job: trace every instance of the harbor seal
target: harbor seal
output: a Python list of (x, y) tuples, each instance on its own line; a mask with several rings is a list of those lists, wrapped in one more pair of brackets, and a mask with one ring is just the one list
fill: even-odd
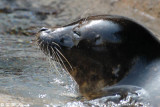
[[(158, 39), (148, 30), (144, 27), (136, 22), (128, 18), (120, 16), (112, 15), (98, 15), (96, 16), (90, 16), (79, 20), (67, 25), (61, 27), (53, 28), (47, 28), (43, 27), (37, 34), (37, 40), (38, 44), (43, 52), (47, 55), (56, 57), (52, 60), (58, 60), (63, 66), (75, 80), (79, 86), (80, 92), (85, 98), (89, 99), (93, 99), (112, 94), (118, 93), (123, 89), (127, 91), (136, 90), (137, 88), (131, 86), (141, 87), (146, 90), (152, 98), (155, 95), (160, 95), (159, 88), (160, 90), (160, 85), (156, 84), (160, 81), (160, 79), (158, 75), (160, 75), (160, 43)], [(154, 102), (158, 101), (157, 97)], [(110, 90), (113, 89), (114, 91)]]

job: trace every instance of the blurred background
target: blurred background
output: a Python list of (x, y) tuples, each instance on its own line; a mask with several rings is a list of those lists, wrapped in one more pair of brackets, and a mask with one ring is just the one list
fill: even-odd
[[(55, 72), (52, 66), (51, 61), (41, 52), (36, 45), (35, 40), (35, 34), (41, 27), (45, 26), (50, 27), (57, 26), (61, 26), (72, 22), (80, 18), (85, 17), (89, 15), (112, 14), (125, 16), (130, 18), (138, 22), (146, 27), (156, 35), (156, 37), (160, 39), (160, 0), (0, 0), (0, 105), (8, 103), (10, 105), (26, 104), (26, 106), (30, 105), (39, 107), (43, 105), (43, 106), (47, 106), (51, 105), (55, 106), (61, 104), (69, 104), (68, 102), (78, 101), (77, 105), (85, 105), (81, 101), (80, 95), (77, 90), (77, 87), (72, 79), (66, 74), (64, 76), (63, 72)], [(71, 104), (74, 105), (74, 103)]]

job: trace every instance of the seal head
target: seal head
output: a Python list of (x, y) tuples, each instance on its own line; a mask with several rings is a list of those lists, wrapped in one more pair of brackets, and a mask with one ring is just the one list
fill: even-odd
[[(145, 28), (139, 24), (127, 18), (119, 16), (105, 15), (98, 16), (92, 16), (85, 18), (64, 26), (56, 28), (42, 28), (37, 35), (37, 40), (40, 47), (47, 55), (53, 56), (57, 56), (62, 64), (66, 67), (68, 71), (74, 79), (78, 84), (82, 95), (89, 99), (100, 97), (105, 95), (101, 89), (106, 86), (110, 86), (118, 83), (132, 71), (133, 66), (136, 65), (139, 60), (143, 60), (148, 63), (156, 59), (160, 58), (160, 44), (158, 40), (154, 37), (152, 33)], [(136, 84), (137, 86), (141, 86), (137, 83)]]

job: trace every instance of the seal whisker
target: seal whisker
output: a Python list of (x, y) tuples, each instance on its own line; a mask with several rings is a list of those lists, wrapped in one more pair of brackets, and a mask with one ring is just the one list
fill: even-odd
[(38, 42), (42, 41), (38, 38), (35, 38), (34, 42), (38, 43)]
[(61, 64), (62, 62), (62, 65), (67, 72), (69, 72), (64, 63), (61, 57), (60, 57), (58, 52), (55, 52), (60, 61)]
[[(50, 47), (53, 53), (52, 58), (52, 59), (56, 60), (54, 61), (57, 61), (57, 57), (53, 48), (51, 47)], [(54, 57), (55, 58), (53, 58), (53, 57)]]
[(43, 50), (45, 55), (48, 56), (49, 56), (48, 50), (49, 52), (48, 48), (48, 44), (43, 44)]
[[(73, 78), (69, 72), (69, 71), (65, 65), (64, 62), (57, 51), (54, 51), (58, 54), (57, 55), (61, 61), (62, 65), (63, 63), (64, 68), (70, 76), (71, 77), (74, 82), (75, 80), (75, 83), (77, 83), (74, 78)], [(71, 69), (73, 70), (72, 67)]]
[(55, 59), (58, 63), (59, 62), (61, 70), (64, 70), (61, 68), (63, 68), (60, 60), (57, 54), (52, 47), (51, 47), (53, 54), (54, 52)]
[(41, 47), (40, 45), (42, 52), (44, 49), (44, 43), (45, 42), (41, 41), (42, 42)]
[(40, 39), (39, 41), (38, 39), (34, 41), (35, 44), (39, 46)]
[(43, 42), (44, 41), (39, 41), (37, 42), (38, 46), (40, 46), (41, 48), (41, 46)]
[(40, 47), (40, 48), (45, 54), (44, 46), (43, 41)]
[(41, 40), (42, 39), (37, 38), (35, 41), (39, 43)]
[(70, 67), (73, 72), (73, 69), (71, 65), (64, 55), (55, 47), (56, 51), (63, 57)]
[(58, 43), (52, 42), (53, 44), (57, 46), (61, 49), (60, 45), (56, 44)]
[(51, 51), (49, 49), (49, 45), (47, 41), (47, 49), (46, 47), (48, 55), (52, 56)]
[(40, 43), (44, 41), (39, 39), (38, 38), (37, 43), (41, 44)]
[(45, 44), (43, 49), (46, 55), (49, 56), (48, 49), (48, 44)]
[(65, 66), (66, 65), (63, 65), (61, 58), (57, 53), (56, 51), (55, 54), (58, 60), (60, 66), (61, 72), (62, 70), (62, 73), (64, 68), (66, 72), (67, 71), (68, 73), (68, 71)]
[[(54, 49), (51, 47), (53, 54), (52, 53), (52, 58), (51, 59), (55, 59), (56, 62), (57, 60), (57, 59)], [(57, 72), (58, 70), (59, 75), (60, 74), (56, 65), (54, 61), (53, 64), (55, 68)], [(55, 58), (53, 58), (53, 57), (54, 57)]]
[(42, 42), (42, 40), (38, 39), (37, 38), (36, 43), (39, 47)]
[(54, 47), (51, 47), (52, 51), (54, 54), (53, 54), (55, 59), (53, 59), (60, 63), (60, 67), (63, 72), (63, 69), (61, 68), (63, 68), (69, 73), (68, 69), (66, 67), (62, 59), (59, 55), (53, 48)]

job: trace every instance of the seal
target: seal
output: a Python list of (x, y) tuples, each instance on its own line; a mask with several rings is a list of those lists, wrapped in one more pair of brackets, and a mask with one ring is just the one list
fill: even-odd
[(80, 92), (85, 98), (89, 99), (93, 99), (108, 95), (115, 94), (121, 92), (124, 88), (125, 92), (123, 94), (132, 90), (137, 90), (137, 87), (143, 88), (148, 92), (151, 97), (157, 95), (157, 99), (155, 99), (153, 103), (156, 103), (158, 100), (160, 85), (156, 84), (160, 81), (160, 77), (157, 75), (160, 75), (160, 43), (158, 39), (148, 30), (144, 27), (131, 19), (125, 17), (113, 15), (98, 15), (96, 16), (90, 16), (79, 20), (67, 25), (61, 27), (53, 28), (47, 28), (43, 27), (37, 34), (37, 42), (43, 52), (47, 55), (52, 56), (53, 60), (55, 60), (62, 64), (63, 66), (75, 80), (79, 86)]

